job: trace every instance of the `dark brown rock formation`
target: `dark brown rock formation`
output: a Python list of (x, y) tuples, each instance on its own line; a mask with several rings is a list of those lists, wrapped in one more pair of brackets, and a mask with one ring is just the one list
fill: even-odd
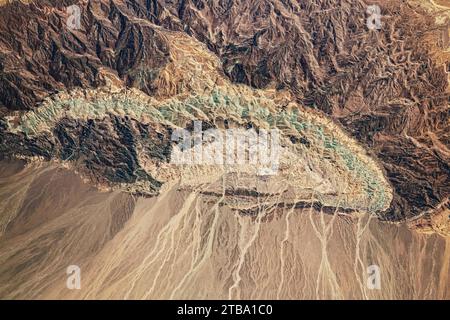
[[(0, 102), (3, 116), (15, 110), (23, 111), (38, 108), (44, 98), (57, 92), (78, 88), (96, 88), (106, 85), (105, 77), (117, 78), (125, 86), (137, 88), (151, 96), (156, 89), (154, 82), (162, 68), (170, 62), (170, 45), (160, 30), (184, 32), (204, 43), (222, 62), (224, 74), (235, 83), (241, 83), (257, 88), (272, 87), (289, 90), (300, 104), (320, 110), (340, 124), (382, 163), (395, 194), (387, 218), (396, 220), (416, 216), (433, 209), (448, 199), (450, 191), (449, 147), (450, 143), (449, 96), (446, 68), (433, 58), (435, 48), (431, 42), (439, 33), (431, 15), (403, 1), (381, 1), (383, 26), (381, 30), (369, 30), (366, 25), (366, 4), (359, 0), (309, 0), (298, 3), (278, 0), (244, 1), (215, 1), (213, 5), (202, 0), (172, 1), (116, 0), (108, 1), (88, 1), (80, 5), (82, 12), (80, 30), (70, 30), (66, 25), (66, 7), (77, 1), (38, 1), (26, 5), (17, 1), (0, 8)], [(0, 141), (2, 154), (39, 155), (49, 159), (55, 157), (77, 161), (81, 159), (90, 172), (111, 182), (132, 182), (138, 179), (151, 179), (137, 166), (134, 143), (139, 124), (131, 125), (134, 120), (110, 116), (106, 120), (75, 123), (70, 119), (63, 119), (54, 130), (54, 138), (43, 136), (31, 138), (6, 132), (5, 121), (0, 122)], [(155, 141), (161, 157), (169, 155), (162, 145)], [(114, 132), (114, 139), (100, 138), (108, 136), (108, 132)]]

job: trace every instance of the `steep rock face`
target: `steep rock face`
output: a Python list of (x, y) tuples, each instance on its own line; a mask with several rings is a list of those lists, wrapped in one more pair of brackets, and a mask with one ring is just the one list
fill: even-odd
[[(331, 117), (366, 147), (373, 156), (379, 159), (394, 190), (394, 198), (385, 216), (389, 219), (403, 219), (431, 211), (441, 204), (445, 205), (450, 193), (449, 143), (450, 138), (448, 81), (445, 66), (433, 60), (434, 38), (440, 32), (432, 18), (423, 10), (401, 1), (382, 1), (382, 30), (367, 30), (367, 4), (358, 0), (331, 1), (313, 0), (294, 2), (276, 1), (182, 1), (109, 0), (78, 3), (82, 12), (80, 30), (70, 30), (66, 24), (66, 7), (76, 1), (40, 1), (27, 5), (17, 2), (2, 7), (0, 11), (0, 84), (3, 90), (0, 99), (4, 115), (10, 116), (12, 110), (31, 110), (39, 107), (44, 98), (57, 92), (75, 88), (94, 88), (112, 85), (134, 87), (151, 96), (160, 97), (162, 92), (184, 93), (184, 89), (175, 82), (171, 90), (167, 89), (165, 77), (174, 78), (171, 66), (176, 45), (170, 38), (171, 31), (182, 32), (199, 40), (220, 60), (222, 73), (232, 81), (261, 89), (288, 90), (298, 104), (320, 110)], [(138, 168), (133, 141), (139, 133), (137, 120), (109, 116), (103, 119), (81, 121), (72, 119), (62, 119), (53, 130), (54, 138), (46, 136), (35, 137), (7, 132), (6, 120), (0, 121), (2, 152), (82, 161), (92, 176), (114, 183), (133, 183), (140, 179), (153, 181)], [(71, 158), (71, 145), (76, 142), (81, 149)], [(110, 132), (114, 133), (108, 143), (98, 143)], [(195, 75), (190, 82), (203, 82)]]
[(100, 120), (91, 119), (87, 120), (68, 118), (61, 119), (53, 128), (51, 134), (46, 134), (30, 137), (23, 134), (16, 134), (8, 133), (3, 136), (0, 150), (3, 155), (11, 154), (32, 157), (37, 156), (47, 160), (56, 159), (73, 162), (74, 166), (96, 183), (110, 185), (121, 184), (128, 186), (135, 184), (145, 184), (142, 188), (147, 195), (155, 195), (162, 185), (141, 168), (137, 153), (137, 143), (145, 144), (148, 154), (163, 161), (169, 160), (170, 142), (166, 140), (168, 135), (159, 135), (151, 128), (129, 118), (110, 114)]
[(18, 2), (2, 7), (0, 23), (0, 67), (1, 73), (0, 84), (4, 92), (0, 97), (0, 104), (12, 110), (28, 110), (36, 107), (44, 98), (50, 94), (76, 87), (91, 88), (105, 85), (105, 74), (111, 73), (129, 85), (136, 86), (150, 94), (152, 90), (151, 84), (160, 68), (168, 62), (168, 47), (153, 26), (137, 20), (133, 12), (127, 9), (124, 3), (92, 1), (83, 6), (82, 29), (72, 30), (67, 25), (68, 14), (65, 9), (76, 1), (59, 2), (39, 1), (26, 5)]
[[(278, 88), (289, 88), (301, 104), (317, 108), (332, 116), (378, 157), (382, 161), (395, 191), (395, 197), (388, 215), (396, 219), (406, 215), (415, 216), (444, 202), (450, 194), (450, 171), (449, 162), (450, 124), (448, 120), (450, 115), (448, 83), (445, 64), (436, 64), (431, 58), (434, 45), (429, 41), (434, 29), (437, 35), (448, 26), (436, 27), (433, 17), (407, 3), (398, 1), (379, 1), (382, 11), (382, 29), (378, 31), (369, 31), (366, 26), (367, 6), (363, 1), (330, 1), (317, 0), (301, 2), (259, 1), (255, 4), (246, 1), (228, 2), (222, 6), (210, 6), (201, 1), (185, 2), (181, 11), (169, 6), (169, 11), (189, 27), (187, 32), (191, 33), (221, 57), (225, 73), (234, 81), (260, 88), (273, 84)], [(450, 55), (444, 57), (449, 64)]]

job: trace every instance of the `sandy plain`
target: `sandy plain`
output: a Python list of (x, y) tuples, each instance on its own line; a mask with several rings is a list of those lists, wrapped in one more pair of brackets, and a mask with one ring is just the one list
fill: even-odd
[[(179, 191), (175, 183), (156, 198), (137, 198), (121, 192), (100, 192), (82, 181), (76, 174), (56, 164), (35, 164), (26, 166), (16, 162), (2, 162), (0, 173), (1, 234), (0, 239), (0, 299), (55, 299), (278, 299), (450, 299), (450, 239), (435, 235), (420, 234), (404, 226), (382, 223), (367, 215), (352, 218), (323, 213), (314, 209), (266, 208), (253, 217), (241, 215), (221, 204), (221, 198), (212, 203), (195, 191)], [(66, 270), (69, 265), (78, 265), (81, 271), (81, 290), (69, 290), (66, 285), (67, 277)], [(367, 267), (377, 265), (380, 271), (380, 289), (371, 289), (366, 285), (370, 276)]]

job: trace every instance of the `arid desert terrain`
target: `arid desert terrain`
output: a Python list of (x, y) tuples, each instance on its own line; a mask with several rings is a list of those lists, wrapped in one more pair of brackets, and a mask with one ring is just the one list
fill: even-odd
[(0, 0), (0, 299), (450, 299), (450, 0), (257, 0), (214, 1), (194, 0), (38, 0), (30, 1)]
[[(217, 203), (208, 203), (196, 192), (178, 192), (176, 184), (154, 199), (135, 198), (120, 192), (98, 192), (68, 170), (56, 165), (35, 165), (25, 168), (19, 163), (3, 162), (0, 177), (1, 210), (12, 214), (2, 217), (2, 234), (0, 240), (0, 297), (5, 298), (52, 299), (169, 299), (428, 299), (450, 299), (450, 241), (436, 234), (426, 235), (412, 231), (405, 225), (390, 225), (365, 215), (350, 217), (325, 214), (314, 209), (268, 208), (256, 217), (242, 216)], [(81, 270), (81, 290), (69, 290), (66, 286), (68, 265), (78, 265)], [(366, 267), (376, 264), (380, 269), (380, 289), (368, 289), (367, 282), (370, 276)]]

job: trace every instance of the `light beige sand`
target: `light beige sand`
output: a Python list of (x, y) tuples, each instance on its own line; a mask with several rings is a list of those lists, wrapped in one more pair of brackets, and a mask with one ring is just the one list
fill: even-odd
[[(388, 225), (366, 217), (354, 218), (326, 215), (310, 209), (262, 209), (258, 217), (244, 217), (220, 205), (221, 198), (210, 204), (196, 192), (178, 191), (176, 185), (170, 188), (157, 198), (133, 200), (131, 196), (115, 192), (100, 193), (84, 183), (71, 172), (51, 165), (22, 169), (14, 163), (2, 163), (0, 171), (0, 216), (2, 235), (0, 239), (0, 298), (54, 299), (106, 299), (110, 298), (155, 299), (167, 298), (208, 299), (277, 299), (340, 299), (345, 298), (381, 299), (450, 299), (449, 275), (450, 241), (436, 235), (419, 234), (402, 226)], [(81, 290), (66, 289), (66, 267), (77, 264), (81, 269)], [(381, 272), (381, 290), (367, 289), (367, 266), (377, 264)]]

